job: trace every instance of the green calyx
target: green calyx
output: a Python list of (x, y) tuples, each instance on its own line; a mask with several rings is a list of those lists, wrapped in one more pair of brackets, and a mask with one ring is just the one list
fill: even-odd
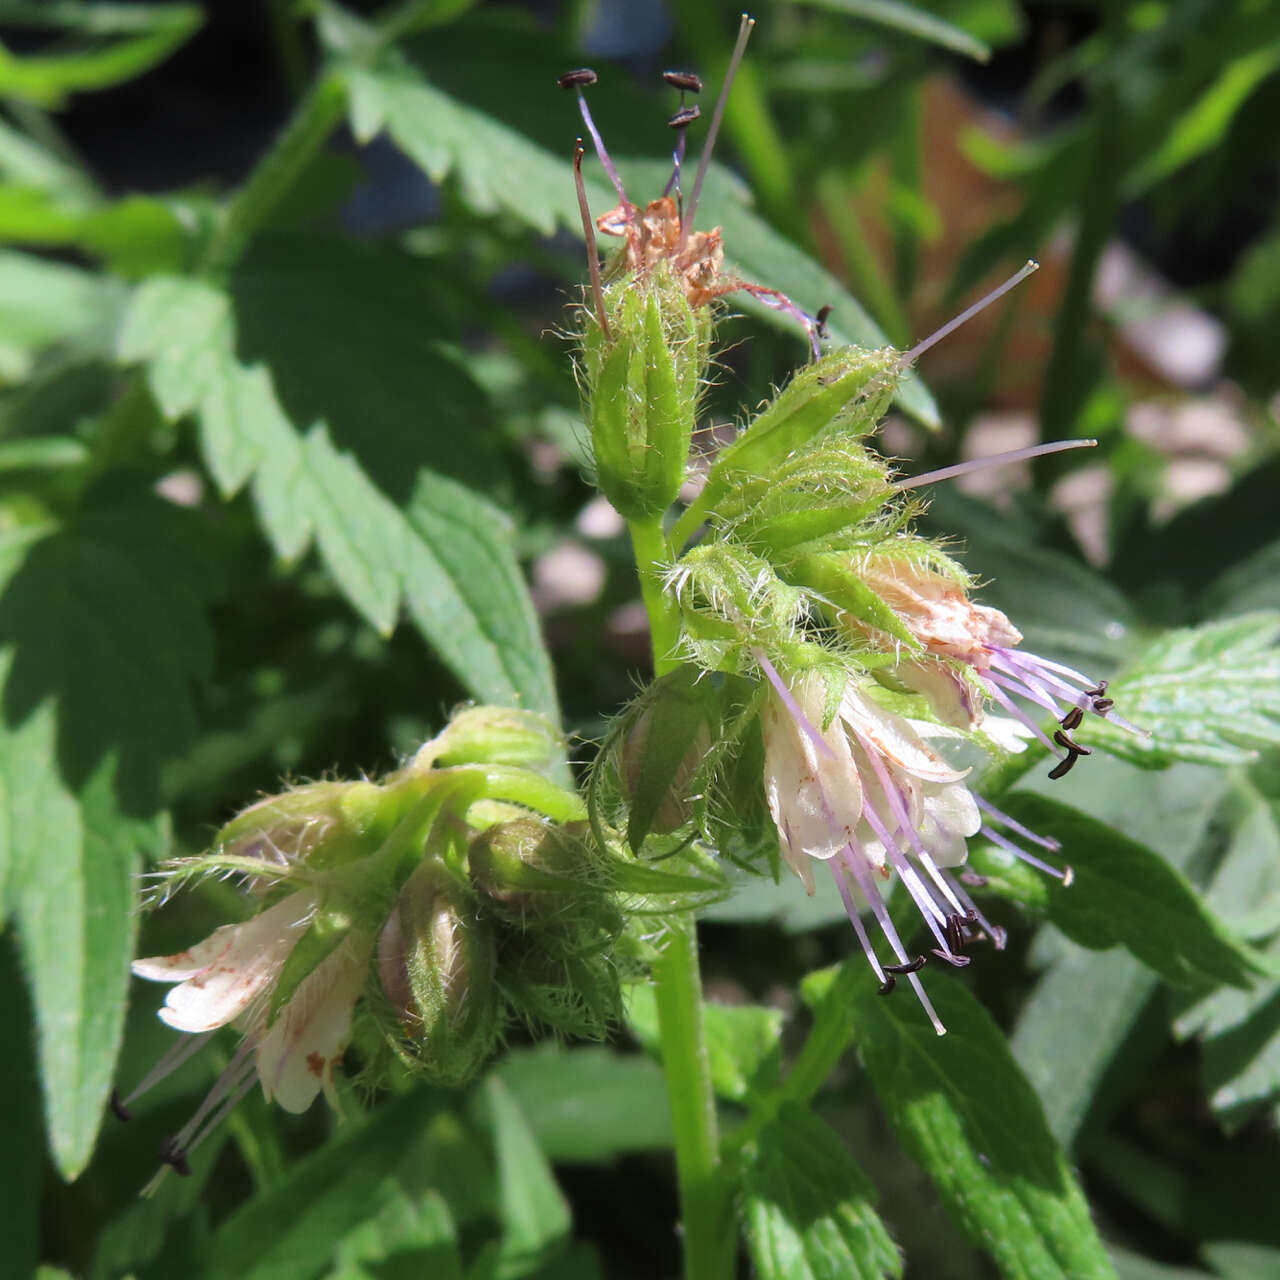
[(598, 484), (613, 506), (629, 521), (653, 520), (671, 507), (683, 482), (701, 388), (709, 361), (712, 324), (709, 308), (691, 306), (669, 263), (660, 262), (640, 277), (632, 277), (610, 286), (605, 295), (607, 332), (590, 313), (585, 316), (579, 364), (586, 423), (590, 431)]

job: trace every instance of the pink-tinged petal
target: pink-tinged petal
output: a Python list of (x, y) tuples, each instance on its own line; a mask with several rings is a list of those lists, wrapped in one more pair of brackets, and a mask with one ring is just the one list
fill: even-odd
[(232, 928), (231, 944), (209, 965), (169, 992), (159, 1016), (167, 1025), (184, 1032), (206, 1032), (233, 1021), (269, 988), (309, 919), (314, 902), (310, 894), (297, 893), (245, 923)]
[(354, 1004), (363, 989), (367, 959), (345, 945), (326, 958), (303, 982), (259, 1042), (256, 1053), (257, 1069), (266, 1099), (275, 1101), (288, 1112), (304, 1112), (322, 1088), (330, 1091), (333, 1069), (340, 1060), (349, 1038)]
[(136, 959), (130, 968), (135, 976), (152, 981), (181, 982), (203, 972), (219, 961), (233, 946), (237, 933), (245, 926), (237, 924), (220, 926), (209, 937), (187, 949), (173, 955)]

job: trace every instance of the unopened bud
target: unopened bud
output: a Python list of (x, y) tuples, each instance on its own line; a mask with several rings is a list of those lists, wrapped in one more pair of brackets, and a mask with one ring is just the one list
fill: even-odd
[(599, 884), (600, 876), (581, 837), (585, 832), (582, 827), (552, 824), (532, 818), (519, 818), (487, 828), (471, 842), (468, 854), (469, 873), (477, 889), (507, 910), (538, 913), (539, 905), (558, 910), (566, 894), (588, 891)]
[(553, 725), (542, 716), (520, 709), (482, 705), (466, 707), (455, 713), (443, 731), (423, 745), (415, 755), (410, 767), (415, 770), (432, 767), (477, 763), (523, 766), (547, 765), (562, 752), (562, 739)]
[(395, 907), (383, 927), (378, 944), (378, 971), (382, 988), (400, 1024), (394, 1036), (401, 1051), (441, 1084), (458, 1085), (472, 1077), (492, 1051), (499, 1031), (497, 993), (495, 987), (496, 948), (491, 930), (465, 910), (444, 866), (431, 860), (422, 864), (404, 884)]
[(583, 337), (581, 365), (586, 420), (591, 434), (598, 484), (613, 506), (628, 520), (650, 520), (662, 514), (674, 501), (684, 480), (699, 393), (709, 359), (711, 320), (709, 308), (692, 306), (671, 264), (663, 258), (630, 283), (612, 286), (606, 297), (607, 329), (589, 320)]

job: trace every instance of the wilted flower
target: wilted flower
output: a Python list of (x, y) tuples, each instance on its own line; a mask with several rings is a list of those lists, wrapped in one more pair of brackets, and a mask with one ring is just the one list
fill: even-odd
[[(1106, 696), (1107, 681), (1096, 681), (1069, 666), (1020, 650), (1022, 635), (1001, 610), (971, 601), (960, 575), (949, 576), (916, 561), (883, 556), (870, 557), (858, 568), (862, 579), (888, 606), (934, 662), (903, 673), (908, 683), (936, 696), (945, 708), (948, 661), (969, 668), (980, 689), (1060, 759), (1049, 775), (1056, 779), (1068, 772), (1078, 757), (1091, 752), (1069, 736), (1089, 711), (1136, 733), (1142, 732), (1114, 712), (1113, 700)], [(1061, 724), (1051, 740), (1015, 698), (1031, 703), (1050, 712)], [(981, 709), (969, 706), (975, 724), (981, 721)], [(963, 677), (950, 676), (956, 685), (963, 686)]]
[(234, 1024), (244, 1035), (242, 1043), (195, 1114), (165, 1145), (161, 1158), (179, 1172), (187, 1173), (187, 1155), (221, 1122), (257, 1079), (267, 1099), (294, 1113), (306, 1110), (321, 1091), (336, 1105), (332, 1074), (349, 1040), (354, 1005), (363, 987), (370, 951), (369, 942), (345, 938), (301, 980), (273, 1016), (272, 998), (295, 946), (317, 919), (317, 897), (300, 890), (241, 924), (221, 926), (202, 942), (174, 955), (140, 959), (131, 966), (135, 976), (175, 984), (158, 1014), (167, 1025), (192, 1037), (172, 1049), (116, 1110), (127, 1119), (127, 1105), (187, 1060), (221, 1027)]

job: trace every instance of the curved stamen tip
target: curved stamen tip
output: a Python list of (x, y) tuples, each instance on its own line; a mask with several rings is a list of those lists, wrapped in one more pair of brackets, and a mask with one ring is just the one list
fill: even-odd
[(569, 71), (557, 78), (557, 85), (562, 89), (580, 88), (593, 85), (598, 81), (597, 73), (589, 68), (577, 68)]
[(120, 1096), (118, 1089), (113, 1088), (110, 1096), (109, 1105), (112, 1112), (120, 1121), (127, 1122), (133, 1118), (132, 1113), (128, 1110)]
[(169, 1166), (180, 1176), (186, 1177), (191, 1175), (191, 1170), (188, 1162), (186, 1149), (179, 1145), (176, 1139), (172, 1136), (164, 1139), (158, 1153), (158, 1157), (162, 1163)]

